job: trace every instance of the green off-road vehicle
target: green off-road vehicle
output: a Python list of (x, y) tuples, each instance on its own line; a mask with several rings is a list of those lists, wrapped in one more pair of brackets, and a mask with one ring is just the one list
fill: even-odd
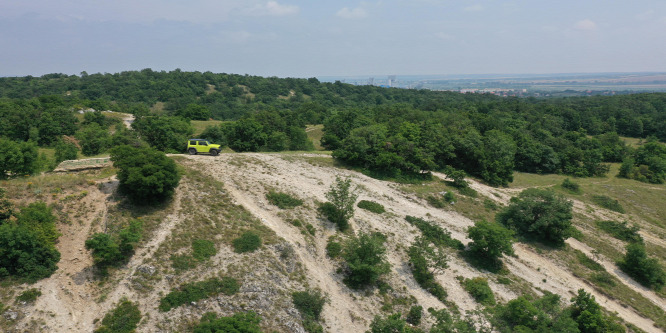
[(187, 152), (191, 155), (195, 155), (201, 153), (207, 153), (213, 156), (220, 154), (221, 149), (219, 144), (210, 144), (207, 140), (201, 139), (189, 139), (187, 146)]

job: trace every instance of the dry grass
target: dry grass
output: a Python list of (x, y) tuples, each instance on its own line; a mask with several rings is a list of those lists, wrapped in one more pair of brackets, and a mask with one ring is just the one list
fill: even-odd
[(211, 126), (215, 126), (220, 124), (224, 122), (225, 121), (215, 120), (208, 120), (204, 121), (198, 120), (193, 120), (189, 123), (193, 126), (194, 132), (193, 137), (196, 137), (200, 135), (207, 127)]
[(320, 125), (307, 125), (306, 130), (307, 136), (308, 134), (308, 139), (313, 142), (316, 151), (317, 150), (324, 150), (324, 149), (321, 145), (321, 140), (323, 136), (323, 125), (319, 124)]

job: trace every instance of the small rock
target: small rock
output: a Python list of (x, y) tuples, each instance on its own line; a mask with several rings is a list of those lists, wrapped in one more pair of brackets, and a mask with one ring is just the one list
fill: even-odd
[(17, 319), (19, 314), (17, 311), (7, 310), (6, 310), (3, 315), (5, 318), (5, 319), (13, 321)]
[(137, 268), (137, 271), (150, 276), (154, 275), (156, 271), (156, 269), (154, 266), (146, 265), (142, 265)]

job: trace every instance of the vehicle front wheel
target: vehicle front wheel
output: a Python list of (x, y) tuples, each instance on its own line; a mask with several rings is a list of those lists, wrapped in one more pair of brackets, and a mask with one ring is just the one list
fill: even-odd
[(215, 149), (211, 149), (210, 151), (210, 155), (213, 156), (217, 156), (219, 153), (219, 151)]
[(194, 148), (190, 148), (188, 151), (189, 154), (192, 155), (196, 155), (197, 153), (196, 149)]

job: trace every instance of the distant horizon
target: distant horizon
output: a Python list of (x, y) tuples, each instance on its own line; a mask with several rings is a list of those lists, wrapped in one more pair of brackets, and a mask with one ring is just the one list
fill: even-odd
[(549, 73), (545, 72), (523, 73), (465, 73), (449, 74), (445, 73), (431, 74), (363, 74), (341, 75), (325, 75), (303, 76), (290, 76), (262, 75), (249, 73), (231, 72), (220, 72), (209, 70), (185, 70), (178, 67), (171, 69), (156, 69), (147, 67), (140, 69), (133, 69), (121, 70), (113, 72), (93, 72), (81, 71), (77, 73), (53, 72), (38, 74), (12, 75), (5, 75), (0, 72), (0, 77), (4, 78), (21, 77), (39, 77), (47, 75), (56, 74), (72, 75), (81, 76), (81, 73), (85, 72), (89, 75), (96, 74), (118, 74), (124, 72), (137, 72), (145, 69), (149, 69), (156, 72), (170, 72), (178, 70), (185, 72), (200, 72), (202, 73), (209, 72), (217, 74), (242, 75), (246, 75), (262, 77), (295, 78), (303, 79), (312, 78), (383, 78), (390, 76), (403, 77), (448, 77), (455, 78), (472, 77), (481, 78), (484, 76), (496, 77), (501, 76), (513, 76), (517, 77), (544, 76), (551, 77), (577, 75), (639, 75), (666, 74), (666, 71), (639, 71), (617, 72), (553, 72)]

